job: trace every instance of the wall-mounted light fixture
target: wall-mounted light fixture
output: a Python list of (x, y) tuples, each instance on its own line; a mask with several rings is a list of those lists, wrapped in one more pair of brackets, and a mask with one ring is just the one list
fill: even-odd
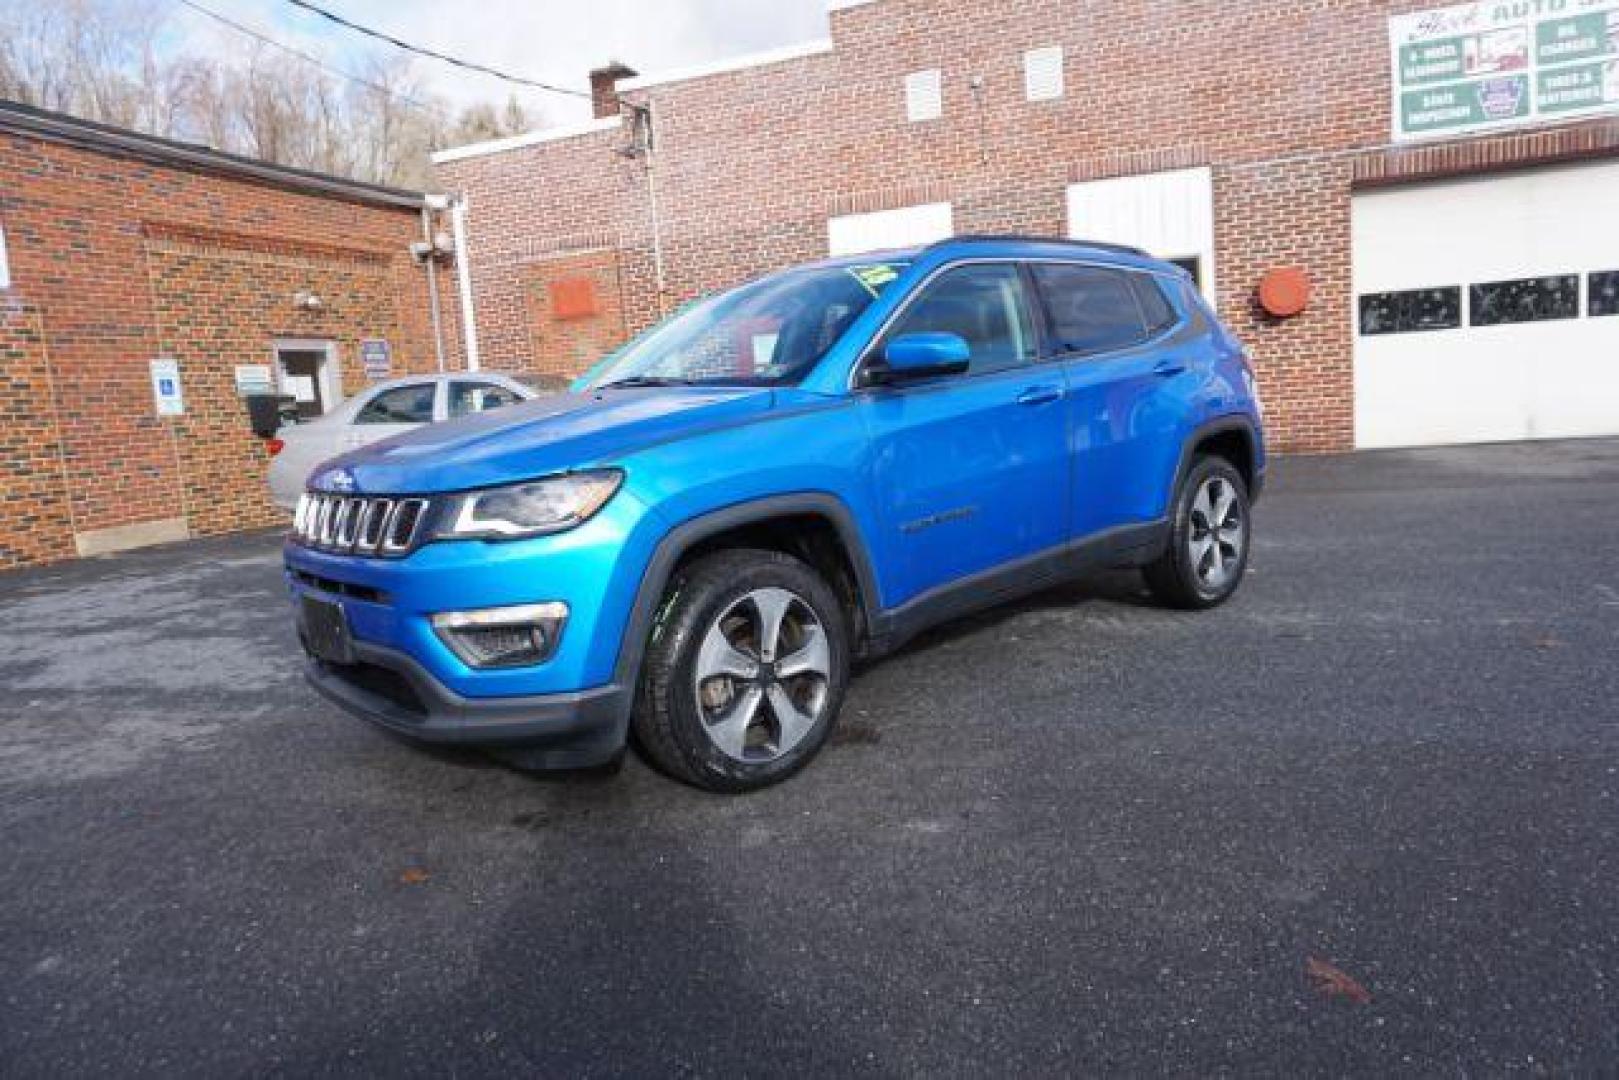
[(293, 301), (296, 308), (302, 311), (313, 312), (319, 311), (324, 305), (322, 299), (316, 294), (307, 290), (300, 290), (294, 294)]

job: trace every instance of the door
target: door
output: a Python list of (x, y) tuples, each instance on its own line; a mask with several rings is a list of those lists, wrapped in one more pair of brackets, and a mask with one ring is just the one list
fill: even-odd
[(439, 383), (430, 381), (389, 386), (377, 391), (359, 407), (345, 436), (345, 444), (348, 449), (364, 446), (435, 421), (435, 400)]
[(1362, 448), (1619, 434), (1619, 311), (1609, 290), (1619, 283), (1619, 163), (1601, 161), (1356, 193), (1352, 205), (1354, 367), (1356, 444)]
[(1171, 332), (1182, 317), (1154, 275), (1108, 267), (1044, 262), (1031, 268), (1048, 320), (1048, 349), (1064, 370), (1073, 462), (1069, 495), (1073, 535), (1079, 539), (1121, 526), (1149, 522), (1163, 515), (1188, 408), (1186, 399), (1196, 386), (1191, 353), (1196, 341), (1177, 341)]
[(862, 390), (858, 398), (870, 438), (876, 495), (882, 516), (882, 543), (892, 594), (884, 598), (889, 607), (904, 603), (929, 590), (1043, 551), (1055, 554), (1066, 538), (1067, 457), (1062, 372), (1058, 366), (1039, 364), (1039, 342), (1024, 275), (1016, 263), (974, 263), (947, 270), (926, 286), (875, 344), (874, 357), (894, 337), (919, 331), (960, 334), (972, 351), (969, 372), (907, 385)]

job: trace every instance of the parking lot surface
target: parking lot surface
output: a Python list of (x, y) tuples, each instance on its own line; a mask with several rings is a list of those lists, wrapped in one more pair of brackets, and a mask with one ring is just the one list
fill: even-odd
[(256, 534), (0, 576), (0, 1072), (9, 1075), (299, 1073), (1047, 1074), (1059, 1071), (1597, 1072), (1619, 1057), (1619, 443), (1587, 442), (1281, 460), (1258, 512), (1251, 578), (1231, 605), (1204, 615), (1155, 610), (1122, 573), (940, 629), (856, 679), (835, 744), (793, 783), (744, 799), (710, 796), (673, 784), (632, 759), (618, 776), (529, 777), (469, 755), (415, 750), (333, 710), (303, 686), (279, 575), (278, 538)]

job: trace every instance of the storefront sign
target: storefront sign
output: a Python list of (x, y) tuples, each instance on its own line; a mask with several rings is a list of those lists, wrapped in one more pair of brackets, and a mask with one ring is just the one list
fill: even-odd
[(185, 412), (178, 362), (172, 359), (155, 359), (150, 361), (150, 375), (158, 416), (179, 416)]
[(360, 341), (360, 350), (362, 366), (369, 381), (378, 381), (389, 378), (391, 374), (391, 351), (388, 341), (381, 339), (368, 339)]
[(1619, 110), (1619, 0), (1482, 0), (1471, 3), (1390, 18), (1394, 138), (1406, 140), (1463, 134), (1538, 120), (1560, 120)]
[(240, 397), (274, 393), (270, 366), (266, 365), (237, 365), (234, 369), (234, 379), (236, 391)]

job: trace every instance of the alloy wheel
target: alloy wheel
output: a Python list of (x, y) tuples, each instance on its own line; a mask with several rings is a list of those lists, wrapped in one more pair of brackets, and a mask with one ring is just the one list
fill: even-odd
[(1246, 540), (1246, 530), (1241, 503), (1236, 490), (1228, 478), (1216, 475), (1208, 478), (1199, 488), (1191, 506), (1187, 544), (1190, 563), (1200, 585), (1208, 592), (1220, 592), (1240, 570)]
[(799, 595), (787, 589), (768, 587), (754, 590), (732, 602), (710, 624), (697, 655), (694, 677), (698, 710), (705, 733), (721, 752), (736, 760), (754, 763), (773, 761), (794, 749), (815, 727), (826, 705), (831, 675), (831, 653), (827, 635), (816, 613)]

